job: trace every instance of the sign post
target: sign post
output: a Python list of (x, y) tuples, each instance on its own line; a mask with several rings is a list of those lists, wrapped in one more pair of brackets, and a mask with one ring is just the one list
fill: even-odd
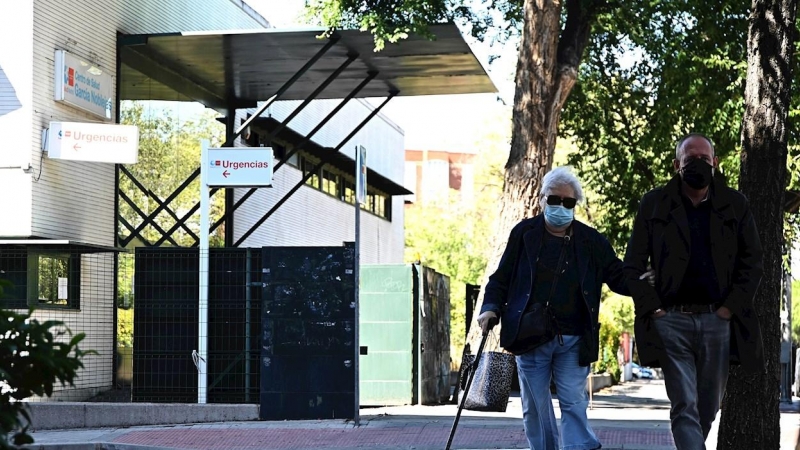
[(208, 170), (203, 170), (208, 157), (209, 141), (204, 138), (201, 142), (201, 175), (200, 198), (200, 209), (201, 213), (200, 222), (199, 247), (199, 274), (198, 355), (196, 363), (198, 371), (198, 403), (202, 404), (206, 403), (207, 387), (207, 378), (208, 310), (208, 303), (209, 231), (210, 221), (209, 217), (210, 205), (210, 196), (208, 182)]
[(360, 145), (356, 147), (356, 169), (355, 228), (354, 271), (355, 318), (355, 336), (354, 340), (355, 344), (355, 355), (354, 359), (355, 375), (355, 414), (354, 421), (356, 426), (360, 426), (360, 378), (359, 374), (360, 346), (359, 337), (360, 329), (359, 325), (360, 317), (359, 299), (360, 287), (360, 211), (361, 205), (365, 203), (367, 198), (367, 180), (366, 149)]
[(209, 141), (204, 138), (201, 142), (201, 160), (199, 270), (198, 354), (196, 360), (198, 372), (198, 403), (207, 403), (208, 320), (208, 288), (210, 207), (210, 187), (271, 187), (273, 170), (273, 149), (264, 147), (254, 148), (209, 148)]

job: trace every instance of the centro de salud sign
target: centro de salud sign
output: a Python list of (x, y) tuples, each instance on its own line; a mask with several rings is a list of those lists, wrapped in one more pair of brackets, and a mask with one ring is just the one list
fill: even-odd
[(89, 113), (108, 121), (112, 120), (113, 90), (113, 79), (111, 75), (94, 64), (83, 60), (63, 50), (55, 50), (55, 88), (54, 97), (55, 101), (60, 102)]
[(212, 187), (267, 187), (272, 185), (273, 165), (273, 149), (269, 147), (241, 148), (208, 148), (207, 159), (204, 163), (207, 171), (207, 186)]

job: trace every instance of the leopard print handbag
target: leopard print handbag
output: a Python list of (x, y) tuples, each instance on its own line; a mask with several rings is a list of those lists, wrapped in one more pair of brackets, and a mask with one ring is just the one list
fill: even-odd
[(506, 352), (488, 351), (481, 354), (476, 369), (474, 364), (475, 355), (465, 354), (462, 362), (459, 389), (460, 395), (465, 395), (463, 391), (467, 384), (468, 377), (473, 375), (474, 369), (474, 378), (463, 407), (468, 410), (479, 411), (505, 412), (508, 404), (516, 362), (515, 357), (511, 354)]

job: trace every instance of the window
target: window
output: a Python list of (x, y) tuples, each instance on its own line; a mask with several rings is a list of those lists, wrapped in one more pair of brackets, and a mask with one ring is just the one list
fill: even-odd
[(378, 194), (374, 194), (374, 208), (373, 212), (377, 215), (383, 217), (387, 217), (385, 211), (385, 196)]
[(327, 193), (335, 197), (339, 198), (338, 190), (339, 184), (339, 175), (334, 174), (328, 170), (322, 169), (322, 190)]
[(368, 191), (366, 200), (364, 205), (362, 205), (362, 209), (363, 209), (370, 212), (374, 212), (375, 194), (371, 193)]
[[(344, 202), (354, 205), (356, 201), (355, 188), (355, 176), (336, 173), (326, 168), (316, 171), (306, 182), (306, 184), (330, 195), (335, 197)], [(366, 203), (362, 205), (362, 209), (385, 219), (391, 221), (391, 197), (379, 192), (368, 186)], [(298, 160), (304, 176), (311, 172), (315, 166), (306, 156), (300, 156)]]
[(319, 169), (315, 170), (314, 164), (306, 158), (301, 159), (302, 166), (302, 170), (304, 177), (310, 172), (314, 171), (314, 173), (311, 177), (306, 180), (306, 184), (310, 186), (315, 188), (320, 189), (320, 184)]
[(278, 161), (285, 159), (287, 152), (285, 147), (281, 145), (274, 143), (271, 146), (273, 150), (273, 158)]
[(355, 188), (354, 183), (348, 180), (344, 180), (342, 184), (343, 184), (343, 195), (342, 200), (350, 204), (355, 204)]
[(28, 256), (28, 306), (52, 306), (79, 309), (80, 265), (80, 254), (42, 252), (30, 252)]
[(299, 158), (297, 154), (298, 153), (296, 153), (292, 155), (286, 160), (286, 164), (288, 164), (294, 167), (299, 167)]
[(7, 285), (3, 288), (5, 299), (2, 300), (2, 305), (9, 308), (48, 307), (69, 308), (78, 309), (80, 296), (80, 254), (76, 253), (16, 248), (12, 250), (0, 249), (0, 280), (4, 280)]
[(0, 298), (0, 305), (5, 308), (24, 309), (28, 308), (27, 297), (27, 250), (14, 248), (0, 248), (0, 280), (4, 281), (2, 286), (3, 294), (3, 298)]

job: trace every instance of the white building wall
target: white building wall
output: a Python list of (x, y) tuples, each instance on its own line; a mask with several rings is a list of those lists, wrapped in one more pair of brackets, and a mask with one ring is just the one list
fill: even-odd
[[(33, 0), (28, 20), (23, 1), (16, 7), (14, 20), (0, 28), (0, 64), (4, 64), (6, 47), (16, 48), (17, 57), (27, 58), (30, 69), (24, 77), (25, 67), (13, 73), (14, 79), (21, 78), (24, 89), (17, 92), (27, 124), (19, 126), (14, 137), (20, 136), (13, 147), (4, 144), (0, 154), (23, 155), (21, 163), (34, 165), (34, 175), (24, 174), (19, 169), (10, 176), (0, 169), (0, 199), (10, 197), (4, 193), (13, 192), (16, 198), (10, 225), (5, 214), (0, 222), (0, 236), (32, 236), (72, 240), (113, 247), (115, 232), (115, 172), (113, 164), (73, 162), (42, 159), (40, 132), (52, 121), (96, 122), (96, 118), (53, 101), (54, 50), (64, 49), (83, 59), (94, 58), (101, 68), (115, 73), (117, 32), (132, 34), (240, 28), (245, 29), (262, 28), (269, 25), (239, 0), (75, 0), (67, 6), (61, 0)], [(61, 319), (75, 332), (87, 332), (81, 348), (95, 350), (99, 354), (86, 357), (75, 387), (55, 393), (54, 397), (73, 400), (87, 397), (111, 386), (113, 366), (112, 347), (114, 330), (113, 315), (113, 255), (84, 255), (82, 269), (81, 310), (41, 309), (34, 314), (38, 319)], [(6, 117), (0, 116), (0, 126)]]
[[(343, 242), (355, 240), (355, 207), (312, 187), (304, 185), (252, 234), (242, 243), (241, 247), (280, 246), (341, 246)], [(361, 211), (361, 264), (402, 263), (404, 249), (403, 202), (401, 197), (392, 197), (392, 222), (367, 212)], [(285, 165), (273, 177), (273, 188), (261, 188), (237, 210), (234, 217), (234, 237), (236, 241), (293, 187), (303, 178), (299, 169)], [(235, 194), (236, 201), (246, 193), (247, 189), (236, 189)]]
[(32, 188), (30, 175), (22, 171), (30, 162), (31, 134), (33, 66), (33, 5), (29, 2), (19, 2), (15, 7), (13, 20), (4, 20), (0, 30), (0, 135), (3, 141), (0, 151), (0, 236), (29, 236), (31, 231)]
[[(35, 0), (16, 9), (15, 20), (0, 29), (0, 65), (10, 83), (0, 82), (0, 125), (13, 131), (0, 152), (0, 165), (33, 166), (32, 174), (19, 169), (0, 169), (0, 193), (14, 193), (0, 196), (0, 237), (38, 237), (73, 240), (92, 244), (114, 246), (115, 170), (112, 164), (59, 161), (41, 157), (41, 132), (52, 121), (98, 121), (95, 117), (53, 101), (54, 51), (63, 48), (78, 57), (96, 62), (101, 69), (115, 73), (117, 32), (135, 34), (198, 30), (262, 28), (269, 25), (238, 0), (95, 0), (74, 0), (66, 10), (59, 0)], [(74, 400), (76, 391), (82, 398), (109, 387), (112, 376), (113, 308), (113, 273), (112, 254), (84, 256), (80, 310), (40, 309), (35, 314), (40, 320), (59, 319), (75, 332), (87, 332), (82, 348), (99, 352), (84, 359), (85, 368), (76, 381), (76, 388), (55, 396)], [(354, 207), (304, 185), (290, 200), (242, 245), (338, 245), (354, 239)], [(356, 144), (367, 147), (369, 166), (402, 186), (403, 180), (403, 132), (380, 114), (342, 149), (351, 158)], [(403, 201), (394, 197), (391, 222), (362, 211), (362, 261), (366, 264), (403, 262)], [(259, 190), (234, 217), (237, 238), (302, 177), (297, 169), (287, 165), (276, 174), (275, 188)], [(323, 145), (336, 146), (371, 110), (369, 103), (355, 99), (313, 139)], [(305, 134), (337, 104), (338, 100), (315, 102), (289, 126)], [(293, 109), (288, 101), (274, 105), (271, 112), (277, 118), (284, 117)], [(20, 106), (12, 111), (8, 87), (13, 82)], [(240, 189), (236, 193), (237, 200), (247, 190)]]
[[(346, 241), (354, 241), (355, 213), (353, 206), (309, 186), (303, 186), (240, 245), (246, 247), (273, 246), (339, 246)], [(404, 135), (401, 129), (384, 116), (377, 114), (340, 151), (354, 160), (356, 145), (363, 145), (367, 150), (367, 163), (370, 168), (402, 186), (404, 179)], [(392, 200), (391, 221), (363, 211), (361, 215), (361, 263), (366, 264), (403, 263), (404, 239), (403, 197), (395, 196)], [(236, 212), (234, 218), (234, 242), (238, 239), (294, 186), (302, 179), (302, 173), (295, 167), (284, 165), (275, 174), (272, 188), (262, 189), (248, 199)], [(311, 139), (321, 146), (335, 147), (375, 108), (366, 100), (356, 99), (350, 102)], [(337, 106), (340, 100), (315, 100), (287, 125), (295, 131), (305, 135), (311, 132), (326, 115)], [(301, 101), (281, 101), (271, 106), (264, 114), (282, 122), (299, 105)], [(237, 189), (235, 194), (236, 201), (246, 193), (247, 189)]]

